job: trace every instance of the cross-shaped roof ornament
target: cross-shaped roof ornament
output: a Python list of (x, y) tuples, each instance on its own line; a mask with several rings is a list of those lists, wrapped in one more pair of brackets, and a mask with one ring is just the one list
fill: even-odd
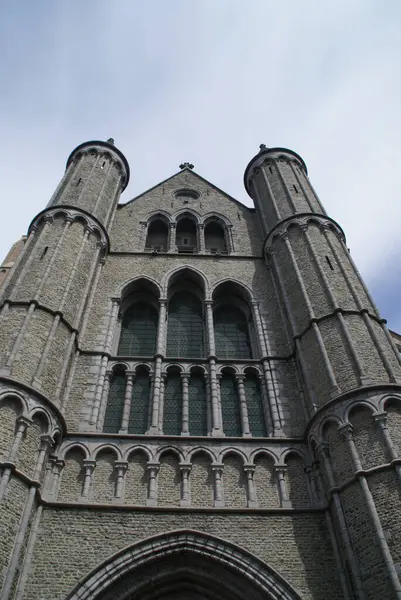
[(182, 170), (186, 168), (191, 169), (191, 171), (194, 167), (194, 165), (188, 162), (185, 162), (181, 164), (180, 163), (179, 168)]
[(260, 147), (260, 152), (262, 152), (267, 149), (266, 145), (264, 144), (260, 144), (259, 149)]

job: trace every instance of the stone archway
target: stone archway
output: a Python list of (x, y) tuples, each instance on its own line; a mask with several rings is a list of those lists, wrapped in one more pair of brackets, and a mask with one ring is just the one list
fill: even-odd
[(253, 555), (228, 542), (202, 533), (190, 531), (176, 531), (149, 538), (126, 548), (103, 563), (73, 590), (68, 600), (300, 600), (300, 597), (285, 580), (272, 569)]

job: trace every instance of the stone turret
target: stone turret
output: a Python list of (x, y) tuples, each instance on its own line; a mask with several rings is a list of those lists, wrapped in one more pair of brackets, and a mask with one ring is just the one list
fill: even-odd
[(377, 598), (401, 598), (401, 587), (399, 579), (401, 545), (395, 524), (388, 517), (389, 511), (396, 513), (401, 509), (397, 493), (401, 476), (396, 442), (400, 439), (400, 428), (391, 411), (391, 394), (399, 395), (401, 378), (400, 356), (385, 323), (379, 314), (346, 246), (344, 234), (340, 226), (327, 215), (308, 178), (305, 161), (290, 149), (261, 147), (260, 151), (250, 162), (245, 173), (245, 187), (254, 201), (265, 237), (264, 248), (267, 265), (271, 270), (285, 309), (308, 404), (309, 422), (306, 432), (310, 448), (315, 457), (315, 476), (322, 504), (328, 504), (336, 537), (336, 550), (339, 554), (350, 598), (361, 600)]
[(46, 209), (37, 215), (30, 226), (25, 246), (3, 284), (1, 292), (1, 303), (0, 374), (37, 389), (56, 405), (62, 405), (62, 398), (73, 356), (77, 347), (83, 316), (89, 296), (109, 247), (107, 227), (111, 221), (121, 192), (128, 183), (129, 169), (126, 159), (114, 145), (113, 140), (107, 142), (95, 141), (83, 143), (74, 150), (68, 159), (66, 172)]

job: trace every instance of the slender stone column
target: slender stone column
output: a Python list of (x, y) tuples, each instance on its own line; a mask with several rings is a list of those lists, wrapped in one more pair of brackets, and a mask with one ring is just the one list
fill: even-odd
[(279, 492), (280, 502), (282, 508), (292, 508), (292, 504), (288, 496), (287, 485), (286, 481), (287, 467), (286, 465), (275, 465), (274, 470), (275, 474), (276, 474)]
[(269, 398), (267, 390), (265, 378), (261, 375), (259, 375), (259, 383), (261, 392), (263, 409), (264, 416), (266, 425), (267, 435), (270, 436), (274, 435), (274, 430), (272, 422), (272, 415), (271, 417)]
[(158, 323), (156, 347), (155, 366), (153, 382), (152, 414), (151, 423), (148, 432), (150, 434), (156, 434), (160, 433), (159, 426), (160, 395), (161, 385), (161, 375), (162, 363), (165, 350), (165, 332), (167, 308), (167, 299), (162, 297), (159, 301), (160, 303)]
[(104, 422), (105, 414), (107, 406), (109, 395), (111, 379), (113, 374), (111, 370), (107, 370), (105, 374), (103, 389), (99, 414), (96, 426), (96, 430), (102, 430)]
[(176, 223), (175, 222), (169, 224), (168, 245), (168, 250), (166, 250), (170, 253), (175, 253), (176, 251)]
[(189, 435), (189, 373), (181, 373), (182, 387), (182, 428), (181, 435), (185, 436)]
[(212, 300), (206, 300), (205, 305), (207, 332), (209, 363), (210, 386), (212, 409), (212, 429), (211, 436), (222, 436), (222, 431), (221, 422), (219, 416), (219, 405), (218, 388), (216, 364), (216, 355), (214, 331)]
[(86, 502), (89, 500), (89, 496), (91, 488), (93, 472), (96, 466), (96, 461), (92, 460), (83, 460), (83, 467), (85, 472), (84, 479), (83, 488), (81, 498), (82, 502)]
[(59, 485), (60, 479), (61, 474), (65, 466), (65, 461), (61, 459), (56, 459), (53, 464), (52, 477), (51, 485), (49, 491), (49, 495), (52, 499), (56, 499), (58, 494)]
[(244, 375), (236, 375), (237, 387), (239, 400), (241, 421), (242, 433), (243, 437), (251, 437), (251, 434), (249, 426), (249, 421), (245, 390), (244, 383)]
[(121, 427), (119, 431), (120, 434), (128, 433), (128, 427), (131, 407), (132, 395), (133, 383), (135, 378), (135, 374), (130, 371), (126, 371), (126, 387), (125, 394), (123, 411)]
[(197, 238), (198, 252), (204, 254), (205, 252), (205, 245), (204, 228), (204, 224), (202, 223), (198, 223), (197, 226)]
[(358, 472), (363, 470), (355, 444), (352, 433), (353, 429), (351, 424), (347, 423), (338, 429), (343, 435), (347, 443), (350, 453), (354, 472), (358, 477), (362, 493), (365, 499), (367, 510), (371, 520), (375, 534), (377, 544), (382, 555), (383, 561), (387, 569), (388, 576), (393, 588), (394, 594), (394, 598), (401, 599), (401, 584), (392, 558), (375, 504), (374, 499), (370, 490), (366, 477)]
[(256, 494), (256, 490), (254, 481), (254, 477), (255, 465), (251, 464), (245, 464), (243, 468), (247, 479), (247, 499), (248, 497), (247, 506), (250, 508), (257, 508), (258, 504)]
[(224, 463), (212, 463), (211, 466), (214, 478), (214, 507), (224, 507), (224, 494), (222, 482), (222, 478), (224, 467)]
[(115, 496), (113, 500), (116, 503), (122, 503), (124, 496), (125, 480), (125, 476), (128, 466), (128, 462), (124, 461), (115, 461), (114, 465), (116, 472), (116, 479)]
[(160, 389), (159, 408), (158, 425), (159, 433), (161, 434), (163, 433), (164, 411), (164, 402), (165, 384), (167, 376), (167, 372), (163, 372), (162, 374), (161, 372)]
[(210, 373), (205, 373), (204, 378), (205, 378), (206, 398), (207, 425), (207, 435), (210, 436), (212, 432), (212, 426), (213, 428), (212, 419), (212, 400), (211, 396), (210, 377)]
[(189, 478), (192, 466), (191, 463), (180, 463), (181, 483), (181, 493), (180, 506), (190, 506), (190, 478)]
[(160, 466), (160, 462), (148, 462), (147, 469), (148, 467), (148, 491), (147, 506), (157, 506), (157, 476)]

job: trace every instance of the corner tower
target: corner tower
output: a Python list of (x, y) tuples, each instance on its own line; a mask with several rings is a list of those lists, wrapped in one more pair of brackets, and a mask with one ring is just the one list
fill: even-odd
[[(316, 476), (321, 485), (322, 502), (326, 498), (330, 510), (350, 588), (355, 598), (401, 598), (401, 587), (397, 572), (400, 568), (401, 544), (387, 544), (390, 535), (396, 535), (396, 524), (390, 525), (388, 511), (400, 512), (401, 506), (395, 492), (400, 482), (399, 454), (394, 442), (400, 438), (399, 424), (390, 433), (387, 422), (386, 399), (393, 395), (399, 399), (401, 378), (400, 357), (384, 321), (380, 316), (346, 246), (344, 234), (339, 225), (328, 216), (309, 180), (305, 163), (295, 152), (282, 148), (268, 148), (262, 144), (259, 152), (250, 162), (245, 172), (245, 188), (254, 201), (265, 237), (264, 249), (267, 264), (272, 270), (292, 334), (294, 351), (304, 384), (310, 420), (307, 429), (308, 442), (315, 457)], [(379, 473), (383, 480), (380, 492), (375, 481)], [(383, 502), (389, 502), (386, 512)], [(369, 557), (366, 553), (367, 545), (370, 549)]]

